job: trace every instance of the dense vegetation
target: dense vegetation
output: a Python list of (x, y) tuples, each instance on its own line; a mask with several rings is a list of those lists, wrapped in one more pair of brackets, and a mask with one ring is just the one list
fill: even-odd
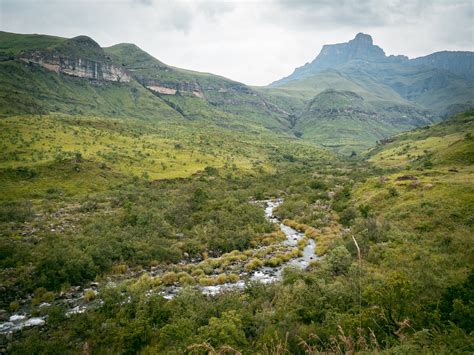
[[(121, 168), (125, 158), (120, 155), (110, 164), (102, 154), (90, 155), (91, 146), (84, 144), (58, 160), (44, 151), (42, 159), (36, 158), (45, 132), (39, 129), (33, 139), (10, 121), (8, 126), (23, 145), (23, 153), (5, 153), (1, 181), (19, 189), (6, 188), (1, 210), (2, 235), (2, 305), (12, 311), (30, 306), (34, 313), (48, 316), (47, 326), (17, 331), (6, 348), (13, 353), (125, 352), (130, 353), (231, 352), (302, 353), (361, 351), (383, 351), (407, 353), (426, 351), (441, 353), (473, 351), (472, 297), (474, 277), (472, 273), (473, 223), (472, 153), (473, 113), (466, 113), (439, 125), (399, 136), (370, 153), (369, 163), (354, 159), (341, 161), (316, 148), (289, 141), (280, 146), (275, 142), (259, 145), (259, 139), (247, 143), (248, 152), (265, 152), (259, 166), (207, 165), (206, 169), (182, 179), (157, 180), (136, 172), (147, 167), (140, 162), (133, 171)], [(249, 201), (277, 197), (285, 197), (277, 212), (285, 222), (317, 239), (317, 253), (325, 257), (305, 271), (286, 268), (282, 282), (269, 285), (249, 282), (243, 291), (232, 291), (209, 297), (191, 286), (196, 282), (207, 285), (215, 275), (225, 275), (228, 282), (233, 272), (225, 266), (233, 258), (245, 258), (246, 252), (263, 242), (262, 236), (273, 234), (275, 228), (263, 218), (263, 209)], [(74, 136), (97, 135), (94, 144), (109, 146), (105, 137), (117, 134), (123, 139), (135, 132), (128, 124), (108, 125), (98, 119), (62, 119), (60, 126), (49, 122), (50, 129), (61, 129), (72, 145)], [(66, 316), (64, 305), (53, 301), (73, 285), (87, 284), (92, 281), (100, 282), (99, 297), (103, 302), (80, 314)], [(170, 301), (159, 295), (164, 286), (176, 283), (188, 286)], [(219, 160), (228, 148), (211, 140), (203, 145), (210, 144)], [(157, 267), (163, 271), (159, 277), (146, 272)], [(98, 296), (87, 292), (84, 298), (91, 302)], [(260, 267), (255, 257), (246, 268)], [(33, 297), (29, 304), (21, 301), (30, 293)], [(52, 306), (37, 308), (39, 303), (48, 301)], [(51, 184), (51, 176), (58, 176), (57, 183)], [(27, 117), (16, 118), (18, 126)]]
[[(213, 75), (181, 70), (160, 62), (133, 45), (123, 44), (103, 49), (84, 36), (69, 40), (46, 36), (24, 36), (0, 32), (0, 301), (0, 352), (19, 354), (116, 353), (371, 353), (472, 353), (474, 349), (474, 269), (474, 189), (473, 182), (474, 114), (471, 110), (437, 124), (386, 138), (390, 134), (432, 121), (429, 114), (388, 87), (362, 76), (349, 62), (344, 75), (334, 69), (319, 74), (273, 88), (253, 88)], [(130, 81), (119, 82), (81, 78), (54, 72), (20, 59), (28, 50), (110, 62), (132, 73)], [(251, 273), (288, 266), (313, 242), (317, 244), (308, 269), (285, 267), (279, 281), (267, 284), (251, 280)], [(265, 218), (263, 200), (283, 198), (274, 213), (287, 226), (299, 231), (300, 239), (291, 246), (281, 243), (286, 237), (278, 225)], [(3, 331), (24, 315), (42, 320), (34, 326), (11, 332)], [(204, 294), (204, 288), (231, 285), (225, 292)], [(314, 139), (331, 147), (331, 151), (310, 141)], [(361, 152), (376, 140), (380, 142), (369, 151)], [(416, 123), (396, 119), (400, 113)]]

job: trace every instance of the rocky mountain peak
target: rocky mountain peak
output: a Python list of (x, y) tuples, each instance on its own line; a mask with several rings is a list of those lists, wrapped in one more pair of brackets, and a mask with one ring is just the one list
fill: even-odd
[(353, 40), (349, 41), (352, 42), (358, 43), (363, 45), (372, 46), (373, 44), (373, 40), (371, 36), (367, 34), (362, 33), (358, 33)]
[(352, 60), (379, 61), (386, 59), (385, 52), (379, 47), (373, 44), (372, 36), (362, 33), (358, 33), (355, 38), (345, 43), (334, 44), (328, 45), (324, 45), (319, 55), (310, 64), (312, 71), (320, 71), (326, 69), (335, 67), (346, 63)]
[(302, 67), (296, 69), (293, 74), (274, 83), (271, 85), (277, 85), (288, 81), (295, 80), (301, 77), (308, 76), (327, 69), (336, 68), (353, 60), (359, 60), (371, 62), (379, 62), (387, 60), (384, 50), (378, 46), (373, 44), (373, 40), (370, 35), (362, 33), (358, 33), (353, 39), (347, 42), (341, 43), (324, 45), (321, 51), (315, 59), (311, 62)]
[(385, 59), (385, 52), (379, 47), (373, 44), (372, 36), (362, 33), (358, 33), (355, 38), (345, 43), (334, 44), (328, 45), (324, 45), (320, 53), (311, 64), (318, 69), (324, 69), (333, 67), (337, 65), (343, 64), (351, 60), (358, 59), (362, 60), (375, 61)]

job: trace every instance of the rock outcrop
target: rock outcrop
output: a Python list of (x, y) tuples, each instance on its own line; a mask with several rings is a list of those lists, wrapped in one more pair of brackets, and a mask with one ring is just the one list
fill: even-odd
[(383, 49), (373, 44), (372, 36), (362, 33), (358, 33), (355, 38), (345, 43), (332, 44), (323, 46), (319, 54), (311, 63), (307, 63), (303, 66), (296, 69), (290, 76), (281, 79), (271, 84), (273, 86), (277, 86), (289, 81), (295, 80), (324, 70), (340, 66), (352, 60), (360, 60), (372, 62), (385, 61), (396, 61), (407, 60), (407, 58), (402, 56), (393, 56), (387, 57)]
[(106, 56), (101, 47), (94, 41), (88, 37), (84, 36), (79, 36), (66, 41), (60, 45), (52, 48), (23, 52), (19, 59), (27, 63), (38, 65), (50, 71), (76, 77), (98, 80), (112, 81), (117, 82), (129, 82), (132, 78), (126, 70), (113, 64), (110, 59)]

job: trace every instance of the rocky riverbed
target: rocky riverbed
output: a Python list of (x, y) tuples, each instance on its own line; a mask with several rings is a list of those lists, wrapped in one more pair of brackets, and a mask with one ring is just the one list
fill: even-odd
[[(265, 283), (269, 283), (279, 281), (282, 276), (283, 269), (288, 266), (305, 269), (309, 266), (311, 262), (319, 259), (315, 254), (316, 243), (312, 239), (308, 239), (307, 243), (299, 256), (277, 266), (263, 266), (252, 271), (241, 270), (239, 273), (239, 280), (235, 282), (227, 282), (219, 285), (199, 286), (194, 286), (205, 294), (212, 296), (225, 291), (243, 289), (247, 280)], [(62, 304), (67, 309), (66, 316), (70, 316), (77, 313), (81, 313), (92, 307), (100, 307), (101, 302), (100, 297), (95, 301), (91, 303), (87, 303), (84, 297), (87, 291), (97, 293), (99, 284), (93, 282), (89, 288), (82, 288), (76, 287), (70, 292), (60, 295), (60, 297), (53, 302), (56, 304)], [(274, 210), (284, 201), (281, 199), (258, 201), (265, 208), (265, 217), (271, 222), (279, 225), (280, 230), (284, 233), (286, 239), (276, 245), (289, 250), (295, 249), (300, 241), (305, 238), (304, 234), (282, 223), (276, 216)], [(33, 316), (31, 312), (28, 312), (27, 307), (23, 307), (23, 309), (9, 316), (4, 322), (0, 323), (0, 333), (11, 333), (22, 329), (26, 327), (39, 326), (44, 325), (47, 319), (47, 316)], [(165, 286), (160, 293), (165, 299), (171, 299), (177, 295), (183, 287), (179, 285)], [(36, 307), (35, 314), (40, 314), (41, 308), (52, 306), (48, 303), (43, 303)], [(161, 270), (150, 271), (151, 275), (162, 273)]]

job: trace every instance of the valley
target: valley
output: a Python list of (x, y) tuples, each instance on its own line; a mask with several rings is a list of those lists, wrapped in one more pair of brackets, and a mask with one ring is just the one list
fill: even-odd
[(165, 64), (133, 44), (125, 43), (103, 48), (89, 36), (69, 38), (0, 32), (0, 353), (22, 354), (129, 353), (151, 354), (418, 353), (470, 353), (474, 350), (472, 317), (474, 228), (474, 121), (471, 52), (438, 52), (426, 57), (386, 56), (369, 35), (359, 33), (350, 42), (324, 46), (314, 61), (296, 69), (294, 73), (265, 87), (250, 86), (216, 75), (181, 69)]

